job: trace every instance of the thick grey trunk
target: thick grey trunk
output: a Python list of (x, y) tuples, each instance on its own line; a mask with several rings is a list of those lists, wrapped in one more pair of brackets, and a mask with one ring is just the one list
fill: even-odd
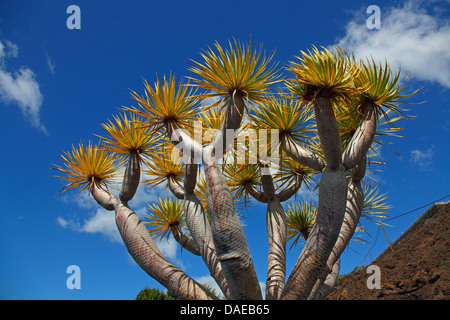
[(313, 299), (322, 300), (331, 293), (338, 279), (340, 267), (340, 259), (338, 259), (334, 265), (332, 269), (331, 273), (329, 273), (322, 286), (321, 286), (317, 296), (313, 297), (315, 298)]
[(290, 136), (286, 135), (281, 137), (281, 142), (283, 150), (285, 151), (287, 155), (296, 161), (301, 164), (309, 167), (314, 170), (321, 172), (325, 166), (325, 162), (322, 158), (311, 151), (301, 146), (296, 142)]
[(220, 128), (217, 132), (211, 144), (213, 148), (214, 156), (216, 160), (220, 160), (227, 151), (227, 148), (234, 149), (234, 138), (237, 132), (236, 131), (240, 128), (244, 113), (245, 110), (244, 93), (236, 91), (230, 99), (229, 104), (226, 109), (224, 119), (221, 124)]
[(211, 275), (216, 281), (226, 298), (231, 298), (231, 296), (222, 268), (220, 261), (218, 259), (212, 236), (209, 222), (202, 206), (200, 202), (193, 192), (186, 192), (184, 200), (184, 209), (186, 221), (189, 231), (198, 248), (200, 254), (209, 270)]
[[(218, 257), (223, 269), (225, 277), (233, 299), (243, 300), (248, 299), (262, 299), (261, 291), (256, 274), (252, 258), (241, 223), (235, 209), (234, 202), (225, 180), (215, 160), (210, 153), (206, 152), (203, 157), (205, 168), (207, 187), (208, 210), (211, 221), (211, 229), (214, 242)], [(206, 149), (211, 153), (211, 148)]]
[(286, 267), (286, 241), (287, 233), (285, 212), (278, 197), (276, 197), (269, 201), (267, 209), (267, 216), (266, 220), (267, 224), (267, 231), (269, 243), (268, 261), (266, 287), (266, 294), (265, 296), (267, 300), (277, 300), (280, 298), (285, 285)]
[(368, 102), (363, 105), (363, 115), (358, 127), (345, 151), (343, 155), (343, 162), (344, 166), (348, 169), (352, 168), (360, 162), (361, 158), (365, 156), (369, 149), (371, 145), (376, 132), (377, 122), (377, 116), (374, 104), (372, 102)]
[(180, 228), (176, 227), (177, 228), (172, 228), (172, 233), (174, 237), (174, 238), (181, 246), (183, 248), (195, 255), (199, 256), (200, 254), (195, 242), (181, 231)]
[(319, 197), (318, 210), (315, 224), (311, 232), (287, 282), (281, 299), (295, 300), (300, 299), (307, 299), (314, 287), (317, 277), (326, 271), (327, 262), (339, 234), (345, 212), (346, 202), (347, 186), (344, 167), (342, 165), (336, 169), (326, 168), (322, 174), (319, 191)]
[(342, 162), (342, 152), (339, 129), (335, 116), (333, 107), (329, 97), (325, 96), (318, 96), (315, 101), (314, 106), (315, 116), (318, 133), (325, 158), (326, 159), (327, 167), (332, 168), (338, 168)]
[(116, 223), (120, 233), (129, 253), (143, 270), (162, 285), (168, 289), (171, 294), (182, 299), (186, 299), (191, 300), (196, 299), (203, 300), (218, 299), (201, 285), (187, 275), (181, 270), (168, 261), (163, 255), (149, 234), (143, 223), (139, 218), (131, 209), (121, 203), (116, 208)]
[(139, 154), (135, 151), (131, 151), (129, 155), (128, 162), (125, 170), (124, 177), (121, 190), (119, 196), (120, 200), (124, 203), (126, 203), (131, 200), (134, 196), (136, 192), (140, 182), (140, 167)]

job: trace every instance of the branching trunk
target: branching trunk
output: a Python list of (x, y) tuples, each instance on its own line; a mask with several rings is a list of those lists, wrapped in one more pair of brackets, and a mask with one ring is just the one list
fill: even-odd
[(376, 106), (371, 102), (366, 102), (362, 108), (363, 115), (358, 127), (345, 151), (343, 155), (343, 164), (347, 169), (351, 169), (359, 163), (360, 163), (361, 158), (365, 156), (368, 151), (370, 147), (376, 132), (377, 121)]
[(181, 246), (183, 248), (195, 255), (199, 256), (200, 254), (195, 242), (181, 231), (179, 227), (175, 227), (173, 228), (172, 229), (172, 233), (174, 237), (174, 238)]
[(296, 161), (301, 164), (309, 167), (314, 170), (321, 172), (325, 166), (325, 161), (321, 157), (317, 155), (313, 152), (301, 146), (296, 142), (288, 135), (283, 135), (281, 138), (281, 142), (283, 150), (285, 151), (287, 155)]
[(269, 243), (268, 261), (266, 287), (266, 299), (271, 300), (278, 300), (280, 297), (285, 285), (286, 269), (286, 243), (287, 233), (285, 212), (278, 197), (275, 197), (269, 201), (267, 208), (267, 216), (266, 220)]
[(316, 99), (314, 106), (317, 127), (326, 162), (326, 166), (322, 173), (319, 190), (318, 209), (315, 224), (294, 267), (283, 292), (282, 299), (307, 299), (315, 286), (317, 277), (325, 272), (328, 259), (338, 237), (345, 213), (346, 204), (347, 186), (345, 175), (345, 169), (341, 162), (342, 154), (339, 131), (332, 104), (328, 92), (324, 91)]
[(204, 158), (208, 195), (208, 211), (210, 215), (212, 236), (219, 260), (222, 266), (232, 298), (241, 300), (250, 299), (262, 300), (261, 290), (258, 281), (252, 258), (241, 223), (235, 209), (234, 202), (225, 180), (216, 162), (212, 160), (211, 155), (204, 154)]
[(162, 254), (153, 240), (142, 222), (136, 214), (125, 205), (121, 204), (116, 209), (116, 223), (123, 240), (130, 254), (142, 269), (162, 285), (167, 288), (172, 295), (183, 299), (193, 300), (197, 299), (201, 300), (218, 299), (201, 285), (187, 275), (181, 270), (168, 261)]
[(124, 177), (121, 190), (119, 196), (120, 200), (124, 203), (126, 203), (131, 200), (134, 196), (136, 192), (140, 182), (140, 162), (139, 155), (137, 151), (132, 151), (129, 155), (128, 163), (125, 170)]

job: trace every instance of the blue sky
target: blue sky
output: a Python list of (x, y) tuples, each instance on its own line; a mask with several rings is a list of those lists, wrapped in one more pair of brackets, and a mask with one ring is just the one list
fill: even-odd
[[(304, 50), (312, 47), (339, 44), (360, 58), (371, 55), (378, 59), (387, 58), (393, 67), (401, 63), (403, 74), (409, 73), (409, 90), (423, 88), (411, 101), (425, 103), (411, 106), (415, 120), (403, 121), (405, 139), (397, 139), (391, 147), (397, 154), (386, 148), (381, 151), (387, 163), (378, 177), (381, 191), (389, 193), (389, 201), (393, 208), (387, 214), (394, 217), (449, 194), (450, 72), (450, 1), (380, 1), (372, 2), (350, 1), (282, 1), (217, 1), (43, 1), (5, 0), (0, 3), (0, 139), (2, 147), (0, 173), (1, 224), (0, 231), (0, 299), (133, 299), (144, 286), (161, 288), (159, 284), (147, 276), (132, 260), (118, 237), (113, 218), (88, 197), (73, 192), (54, 197), (64, 184), (48, 169), (60, 163), (60, 154), (81, 140), (95, 139), (94, 134), (103, 134), (100, 124), (119, 112), (120, 106), (131, 106), (130, 89), (142, 91), (142, 78), (153, 82), (156, 73), (186, 76), (189, 59), (200, 59), (199, 52), (216, 42), (224, 43), (233, 37), (245, 42), (262, 43), (267, 52), (276, 51), (274, 58), (282, 66)], [(265, 281), (267, 244), (265, 233), (265, 207), (255, 205), (247, 214), (245, 230), (260, 281)], [(371, 237), (367, 246), (354, 243), (342, 256), (342, 273), (347, 273), (356, 266), (370, 262), (369, 252), (375, 258), (388, 244), (379, 226), (364, 223)], [(194, 279), (208, 281), (208, 272), (200, 258), (191, 256), (171, 242), (160, 243), (162, 251)], [(393, 242), (424, 210), (419, 211), (391, 221), (392, 227), (385, 227), (389, 239)], [(164, 192), (163, 188), (140, 191), (131, 204), (138, 213)], [(81, 30), (68, 30), (66, 8), (73, 3), (81, 8)], [(373, 3), (381, 8), (381, 30), (368, 30), (366, 9)], [(77, 264), (81, 270), (81, 290), (68, 290), (66, 268)], [(299, 247), (289, 250), (288, 271), (292, 267), (300, 251)]]

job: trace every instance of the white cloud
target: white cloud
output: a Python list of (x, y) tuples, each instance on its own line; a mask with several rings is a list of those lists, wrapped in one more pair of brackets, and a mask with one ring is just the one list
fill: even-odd
[(81, 222), (78, 220), (68, 220), (60, 216), (57, 217), (57, 223), (64, 228), (68, 228), (72, 230), (77, 232), (94, 233), (99, 233), (109, 240), (113, 242), (123, 243), (119, 232), (116, 226), (114, 213), (113, 213), (102, 208), (99, 208), (89, 216), (89, 218)]
[(355, 58), (364, 58), (372, 56), (376, 60), (384, 61), (386, 59), (395, 70), (400, 64), (402, 71), (409, 73), (410, 77), (422, 80), (436, 82), (447, 88), (450, 88), (450, 24), (448, 19), (444, 20), (436, 16), (432, 16), (424, 9), (420, 7), (420, 1), (408, 1), (401, 7), (381, 8), (381, 29), (368, 30), (366, 23), (367, 16), (365, 10), (347, 24), (345, 36), (338, 40), (338, 44), (344, 49), (355, 54)]
[(55, 71), (56, 65), (54, 61), (52, 61), (47, 51), (45, 51), (46, 60), (47, 66), (50, 72), (50, 73), (54, 75), (55, 73)]
[(22, 113), (32, 126), (39, 129), (46, 134), (48, 134), (46, 127), (40, 122), (40, 111), (43, 101), (43, 97), (40, 91), (39, 85), (35, 78), (36, 77), (34, 73), (31, 69), (22, 66), (17, 70), (11, 72), (7, 70), (6, 63), (6, 58), (15, 58), (18, 56), (19, 48), (14, 44), (6, 40), (0, 41), (0, 100), (7, 104), (14, 104), (18, 106)]
[(426, 171), (430, 170), (430, 168), (432, 164), (432, 159), (434, 154), (433, 147), (433, 146), (427, 150), (423, 151), (416, 149), (417, 150), (412, 150), (410, 154), (410, 162), (415, 165), (419, 166), (420, 169)]
[(60, 216), (58, 216), (57, 219), (57, 223), (64, 228), (67, 228), (69, 224), (69, 221), (68, 221), (62, 217)]

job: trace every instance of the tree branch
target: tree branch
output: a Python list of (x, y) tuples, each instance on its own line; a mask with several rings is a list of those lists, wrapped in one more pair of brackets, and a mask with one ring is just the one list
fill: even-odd
[(247, 182), (245, 183), (244, 184), (245, 190), (256, 200), (262, 203), (268, 203), (268, 198), (265, 194), (265, 193), (260, 191), (256, 189), (252, 183), (248, 182)]
[(357, 129), (354, 134), (343, 155), (343, 163), (346, 169), (351, 169), (360, 162), (361, 157), (365, 156), (368, 151), (370, 147), (376, 132), (377, 120), (375, 106), (370, 100), (364, 104), (362, 109), (363, 115), (361, 119)]
[(281, 142), (283, 150), (285, 151), (288, 156), (299, 163), (319, 172), (323, 170), (326, 164), (324, 160), (320, 156), (309, 150), (301, 146), (294, 140), (293, 140), (291, 136), (287, 135), (283, 135), (281, 138)]
[(289, 186), (288, 186), (284, 189), (278, 193), (277, 197), (279, 198), (281, 202), (287, 201), (289, 199), (294, 195), (295, 195), (301, 186), (303, 179), (300, 175), (296, 175), (294, 179)]
[(96, 183), (94, 181), (89, 188), (89, 189), (96, 202), (105, 209), (109, 211), (114, 211), (116, 206), (121, 202), (116, 198), (116, 197), (106, 190), (102, 188)]
[(128, 158), (128, 162), (125, 171), (121, 189), (119, 196), (120, 200), (124, 203), (126, 203), (131, 200), (134, 196), (136, 192), (140, 182), (140, 164), (139, 155), (137, 151), (131, 151)]
[(175, 239), (182, 247), (183, 248), (192, 253), (195, 255), (199, 256), (200, 254), (195, 242), (181, 231), (179, 227), (175, 227), (171, 229), (173, 235)]
[(116, 223), (120, 233), (129, 253), (142, 269), (161, 284), (168, 289), (171, 294), (182, 299), (186, 299), (191, 300), (195, 299), (206, 300), (218, 298), (213, 295), (201, 285), (167, 260), (160, 251), (145, 226), (136, 214), (127, 205), (121, 204), (116, 207)]
[(318, 94), (314, 102), (314, 109), (317, 128), (322, 148), (328, 167), (333, 168), (337, 168), (342, 162), (342, 151), (339, 130), (332, 103), (330, 99), (330, 94), (327, 89), (322, 89)]

